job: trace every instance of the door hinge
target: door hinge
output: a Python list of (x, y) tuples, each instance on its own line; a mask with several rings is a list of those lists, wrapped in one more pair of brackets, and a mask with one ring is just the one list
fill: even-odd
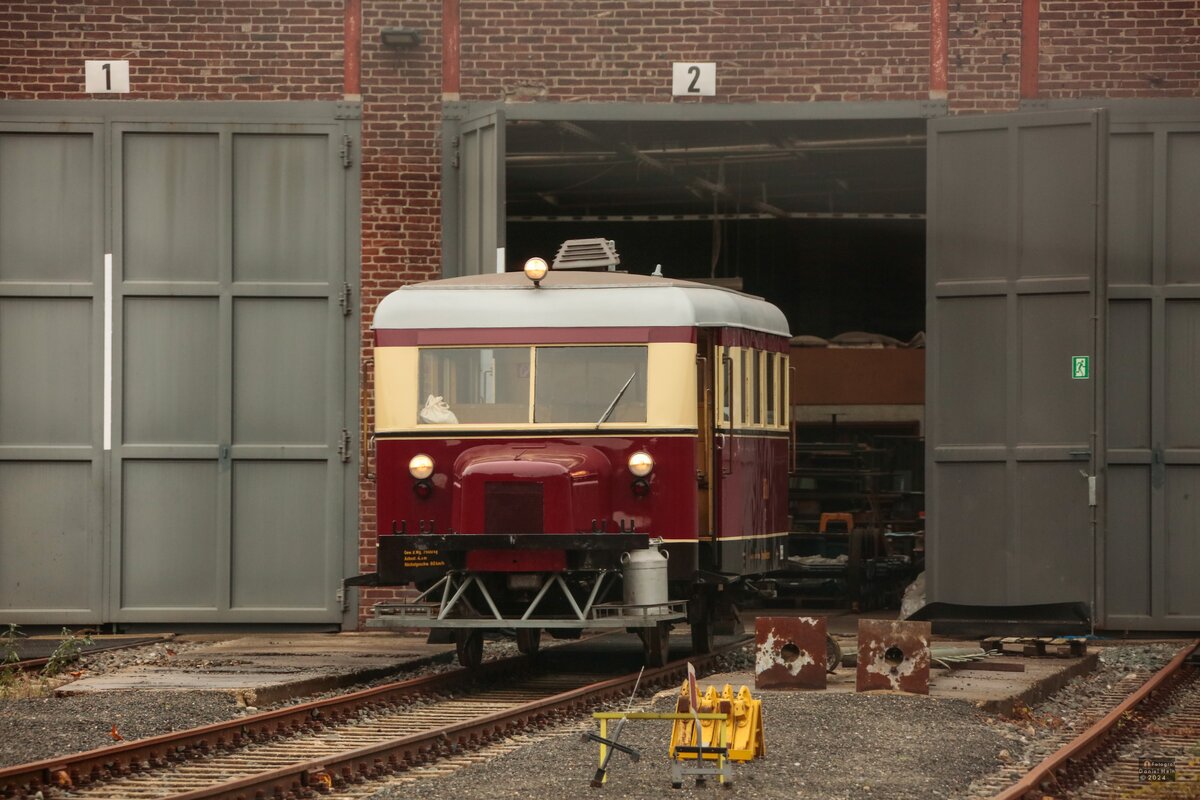
[(337, 451), (340, 459), (342, 463), (349, 463), (351, 459), (351, 438), (348, 430), (343, 428), (340, 435), (340, 439)]
[(353, 163), (352, 148), (353, 142), (352, 138), (346, 134), (342, 134), (342, 146), (339, 151), (339, 155), (343, 168), (349, 168)]
[(351, 288), (348, 283), (343, 283), (341, 289), (339, 299), (339, 305), (344, 316), (349, 316), (352, 310), (351, 305), (352, 297)]
[(458, 168), (460, 163), (459, 151), (460, 145), (459, 135), (458, 137), (457, 135), (450, 138), (450, 156), (449, 161), (452, 168)]
[(339, 610), (344, 611), (348, 610), (348, 605), (346, 602), (346, 595), (344, 587), (336, 589), (335, 598), (335, 603)]

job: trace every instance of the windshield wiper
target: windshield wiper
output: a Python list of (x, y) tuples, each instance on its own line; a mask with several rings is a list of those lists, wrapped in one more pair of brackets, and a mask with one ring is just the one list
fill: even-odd
[(612, 413), (637, 374), (635, 369), (629, 378), (621, 388), (596, 424), (597, 428), (606, 421)]

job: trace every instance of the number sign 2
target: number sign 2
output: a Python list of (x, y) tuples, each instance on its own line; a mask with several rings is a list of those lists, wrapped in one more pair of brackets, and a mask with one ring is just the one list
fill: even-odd
[(85, 91), (89, 93), (126, 93), (130, 91), (129, 82), (129, 62), (124, 60), (116, 61), (87, 60), (85, 64)]
[(716, 85), (716, 62), (673, 62), (673, 82), (672, 93), (676, 96), (714, 96)]

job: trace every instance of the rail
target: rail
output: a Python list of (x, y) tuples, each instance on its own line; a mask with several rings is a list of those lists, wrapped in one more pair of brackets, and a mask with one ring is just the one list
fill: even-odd
[[(528, 669), (531, 660), (521, 657), (491, 662), (476, 670), (456, 670), (227, 721), (191, 730), (0, 770), (0, 796), (13, 797), (55, 796), (57, 791), (161, 768), (190, 756), (198, 757), (280, 736), (286, 737), (332, 723), (348, 721), (359, 709), (377, 711), (384, 705), (425, 693), (440, 692), (479, 678), (496, 679)], [(584, 712), (597, 703), (627, 695), (638, 677), (634, 673), (561, 692), (510, 708), (476, 716), (366, 746), (291, 764), (178, 794), (162, 795), (177, 800), (208, 798), (251, 798), (328, 789), (379, 777), (483, 745), (530, 726), (547, 724), (560, 716)], [(686, 674), (686, 658), (646, 672), (641, 682), (648, 688), (677, 684)], [(712, 654), (690, 658), (699, 667), (746, 644), (748, 636), (715, 648)]]
[(1024, 800), (1029, 797), (1043, 798), (1046, 794), (1046, 786), (1057, 782), (1057, 777), (1088, 757), (1104, 744), (1106, 740), (1120, 729), (1122, 723), (1130, 712), (1150, 698), (1177, 676), (1191, 655), (1200, 651), (1200, 639), (1182, 649), (1171, 661), (1107, 714), (1073, 740), (1038, 764), (1014, 785), (994, 796), (992, 800)]

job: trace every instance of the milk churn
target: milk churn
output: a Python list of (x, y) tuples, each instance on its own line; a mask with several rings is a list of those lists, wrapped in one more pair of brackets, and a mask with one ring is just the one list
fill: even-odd
[(668, 611), (664, 604), (668, 602), (668, 573), (667, 569), (668, 553), (660, 550), (655, 544), (646, 549), (622, 553), (621, 560), (623, 567), (624, 599), (625, 605), (644, 606), (663, 606), (649, 609), (649, 613), (662, 613)]

